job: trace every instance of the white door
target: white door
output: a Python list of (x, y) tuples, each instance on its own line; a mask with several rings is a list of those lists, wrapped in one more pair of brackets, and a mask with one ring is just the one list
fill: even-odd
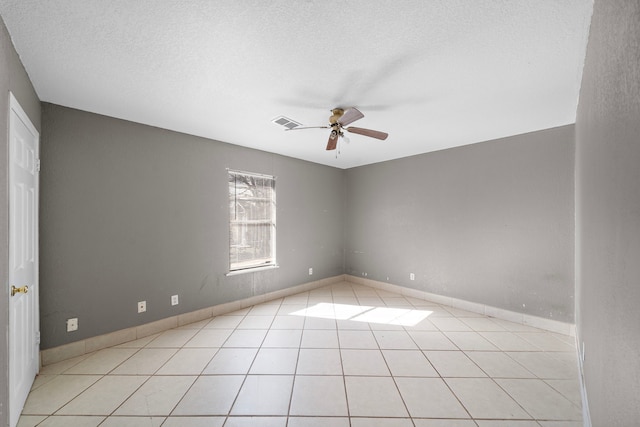
[(10, 212), (9, 261), (9, 327), (10, 427), (16, 425), (39, 366), (38, 240), (39, 135), (14, 97), (10, 93), (9, 152), (10, 161), (9, 172), (9, 208)]

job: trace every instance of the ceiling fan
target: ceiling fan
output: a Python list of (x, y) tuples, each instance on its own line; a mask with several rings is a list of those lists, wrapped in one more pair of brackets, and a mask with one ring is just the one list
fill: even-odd
[(343, 129), (353, 133), (358, 134), (382, 140), (384, 140), (388, 137), (388, 133), (357, 127), (345, 127), (365, 116), (355, 107), (351, 107), (346, 109), (340, 108), (335, 108), (331, 110), (332, 114), (329, 118), (329, 126), (298, 127), (285, 130), (295, 130), (315, 128), (326, 128), (331, 130), (327, 145), (326, 150), (336, 150), (339, 137), (344, 137)]

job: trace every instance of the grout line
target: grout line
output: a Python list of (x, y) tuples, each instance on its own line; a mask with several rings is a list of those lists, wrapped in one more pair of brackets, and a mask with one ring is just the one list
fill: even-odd
[[(361, 304), (361, 298), (374, 298), (371, 294), (359, 296), (357, 290), (361, 285), (344, 282), (340, 284), (331, 284), (317, 289), (327, 289), (329, 294), (314, 295), (311, 301), (312, 290), (308, 290), (295, 295), (305, 294), (306, 304), (298, 304), (294, 298), (290, 300), (293, 304), (285, 304), (285, 297), (280, 298), (277, 303), (269, 304), (263, 302), (231, 312), (211, 317), (208, 322), (200, 321), (198, 327), (188, 328), (184, 325), (169, 331), (178, 330), (188, 336), (190, 331), (195, 331), (178, 347), (148, 347), (166, 331), (155, 335), (152, 339), (140, 347), (124, 347), (134, 351), (105, 374), (93, 374), (89, 373), (77, 375), (95, 375), (99, 378), (56, 410), (51, 414), (45, 415), (47, 419), (55, 414), (103, 378), (116, 375), (129, 376), (146, 376), (147, 378), (116, 407), (101, 423), (106, 423), (110, 417), (119, 418), (113, 414), (120, 408), (153, 377), (159, 377), (158, 372), (175, 358), (183, 349), (215, 349), (210, 359), (196, 375), (177, 374), (177, 376), (188, 376), (196, 378), (172, 407), (168, 415), (157, 416), (168, 420), (199, 379), (205, 376), (204, 372), (222, 349), (250, 349), (256, 351), (244, 374), (213, 374), (213, 376), (243, 376), (241, 383), (226, 414), (223, 422), (225, 426), (230, 419), (241, 417), (248, 417), (252, 415), (230, 415), (235, 405), (261, 350), (266, 349), (285, 349), (297, 351), (286, 415), (268, 416), (264, 417), (286, 417), (285, 425), (289, 426), (289, 419), (303, 417), (303, 416), (292, 416), (291, 411), (296, 381), (298, 375), (313, 376), (335, 376), (324, 374), (299, 374), (298, 369), (300, 365), (303, 339), (306, 331), (333, 331), (336, 337), (342, 380), (347, 410), (347, 416), (304, 416), (312, 418), (347, 418), (351, 427), (352, 419), (363, 418), (388, 418), (407, 419), (415, 426), (415, 421), (421, 417), (412, 417), (404, 397), (401, 393), (398, 385), (397, 378), (429, 378), (438, 379), (444, 383), (469, 416), (468, 420), (472, 421), (477, 424), (458, 396), (453, 391), (445, 379), (452, 378), (468, 379), (489, 378), (495, 384), (527, 414), (531, 415), (524, 407), (499, 384), (497, 380), (503, 379), (540, 381), (559, 394), (572, 405), (578, 407), (567, 396), (555, 387), (551, 386), (547, 381), (552, 379), (563, 380), (567, 378), (544, 378), (535, 374), (522, 363), (515, 359), (514, 355), (520, 353), (528, 353), (540, 355), (551, 363), (561, 366), (569, 363), (568, 356), (573, 352), (544, 350), (544, 346), (538, 345), (525, 339), (526, 335), (536, 333), (557, 341), (560, 348), (566, 343), (552, 332), (544, 331), (537, 332), (521, 331), (488, 331), (476, 330), (465, 322), (465, 318), (454, 312), (449, 316), (438, 316), (444, 318), (457, 319), (470, 328), (470, 332), (477, 335), (491, 344), (496, 345), (482, 334), (488, 332), (493, 333), (497, 332), (512, 335), (532, 346), (535, 350), (504, 350), (496, 346), (496, 350), (479, 349), (463, 350), (463, 341), (459, 346), (447, 334), (453, 332), (464, 332), (462, 331), (447, 331), (446, 327), (433, 324), (435, 330), (417, 330), (402, 326), (398, 329), (379, 327), (367, 321), (367, 328), (348, 329), (348, 324), (340, 323), (338, 319), (333, 319), (333, 328), (325, 329), (310, 329), (306, 326), (311, 326), (309, 317), (305, 316), (300, 326), (289, 327), (282, 329), (273, 329), (276, 316), (287, 316), (279, 313), (287, 305), (304, 305), (308, 308), (319, 300), (325, 300), (340, 304), (335, 301), (349, 301), (352, 297), (354, 301), (347, 304)], [(346, 381), (347, 377), (391, 378), (407, 413), (407, 417), (385, 417), (381, 416), (365, 417), (352, 415), (347, 392)], [(459, 352), (488, 377), (443, 377), (441, 372), (436, 368), (426, 355), (426, 351), (451, 351)], [(429, 365), (434, 371), (437, 377), (394, 375), (390, 368), (388, 357), (384, 354), (384, 350), (395, 351), (401, 350), (412, 351), (419, 351)], [(380, 355), (389, 374), (382, 374), (346, 375), (342, 355), (342, 350), (377, 351)], [(533, 378), (519, 378), (492, 376), (466, 353), (481, 352), (503, 354), (527, 372), (532, 373)], [(113, 373), (119, 368), (146, 349), (171, 350), (172, 354), (149, 375), (121, 374)], [(240, 328), (241, 323), (250, 316), (268, 316), (264, 314), (250, 314), (254, 308), (264, 304), (278, 307), (266, 329), (248, 329)], [(421, 349), (411, 332), (435, 332), (441, 335), (452, 344), (455, 349), (447, 350)], [(201, 332), (207, 330), (231, 331), (222, 342), (219, 347), (188, 347), (189, 343)], [(240, 331), (263, 331), (264, 335), (256, 347), (224, 347), (229, 341), (235, 332)], [(272, 347), (264, 347), (271, 331), (300, 331), (297, 348), (291, 347), (286, 342), (284, 347), (277, 343)], [(403, 332), (416, 347), (415, 349), (391, 348), (381, 348), (380, 337), (387, 333), (395, 336), (397, 332)], [(356, 333), (366, 333), (373, 337), (376, 348), (367, 348), (366, 344), (353, 348), (343, 347), (349, 344), (340, 337), (340, 331), (348, 331)], [(241, 310), (245, 312), (234, 315), (242, 318), (234, 327), (220, 328), (206, 328), (213, 320), (224, 315), (232, 315)], [(386, 293), (373, 289), (376, 298), (380, 299), (386, 307), (399, 307), (391, 299), (395, 297)], [(66, 374), (71, 369), (86, 360), (91, 355), (86, 355), (53, 376), (58, 377)], [(413, 306), (406, 296), (401, 295), (399, 298), (406, 300), (415, 309), (427, 311), (428, 307)], [(333, 347), (315, 346), (313, 347), (304, 347), (304, 349), (334, 349)], [(289, 374), (279, 374), (275, 373), (260, 374), (267, 376), (273, 375), (280, 376)], [(448, 311), (439, 305), (434, 305), (440, 309)], [(526, 421), (536, 421), (535, 417)], [(317, 326), (324, 326), (321, 321)], [(533, 339), (533, 334), (527, 336)], [(133, 414), (131, 417), (140, 417)], [(482, 317), (491, 321), (493, 319)]]

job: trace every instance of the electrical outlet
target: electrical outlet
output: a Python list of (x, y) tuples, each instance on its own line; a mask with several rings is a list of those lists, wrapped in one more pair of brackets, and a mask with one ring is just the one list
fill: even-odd
[(71, 319), (67, 319), (66, 323), (67, 327), (67, 332), (70, 332), (78, 330), (78, 318), (69, 318)]
[(138, 313), (141, 313), (146, 312), (146, 301), (141, 301), (137, 303), (138, 309)]
[(309, 268), (308, 273), (309, 271), (309, 275), (313, 275), (313, 268)]
[(179, 304), (179, 297), (178, 295), (174, 295), (172, 296), (171, 297), (171, 305), (174, 306)]
[(410, 273), (410, 280), (413, 280), (411, 281), (415, 280), (415, 275), (414, 273)]

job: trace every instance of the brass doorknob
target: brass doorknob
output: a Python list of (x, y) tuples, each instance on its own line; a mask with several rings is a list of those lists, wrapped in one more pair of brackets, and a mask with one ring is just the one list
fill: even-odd
[(13, 296), (18, 293), (24, 293), (24, 294), (28, 293), (28, 286), (26, 285), (19, 288), (18, 288), (14, 285), (12, 285), (11, 290), (11, 296)]

